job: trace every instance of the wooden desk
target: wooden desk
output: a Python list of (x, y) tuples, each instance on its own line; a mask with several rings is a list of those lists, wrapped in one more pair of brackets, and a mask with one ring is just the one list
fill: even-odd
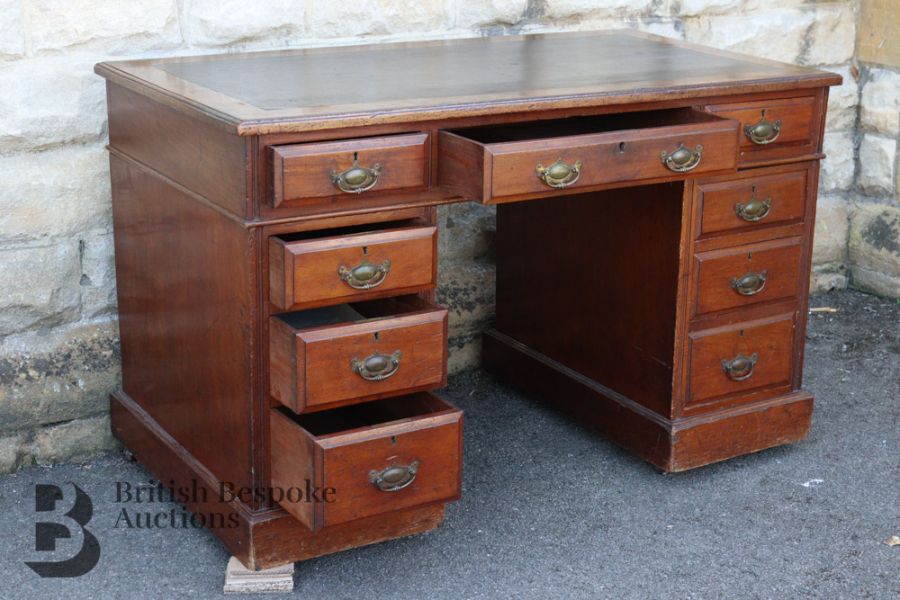
[[(108, 80), (109, 128), (124, 388), (112, 397), (112, 424), (118, 437), (163, 481), (206, 489), (185, 502), (194, 512), (223, 514), (225, 527), (208, 518), (230, 551), (251, 568), (273, 566), (437, 527), (445, 503), (459, 497), (462, 412), (430, 392), (446, 383), (447, 312), (433, 303), (437, 264), (436, 205), (466, 200), (497, 205), (497, 326), (484, 337), (484, 366), (511, 384), (562, 408), (664, 471), (680, 471), (801, 439), (808, 431), (814, 399), (800, 388), (818, 168), (828, 88), (840, 82), (838, 75), (734, 55), (630, 31), (544, 35), (103, 63), (95, 69)], [(333, 486), (333, 502), (297, 502), (307, 483), (321, 492)], [(219, 502), (221, 486), (245, 492)], [(278, 497), (295, 487), (293, 500)]]

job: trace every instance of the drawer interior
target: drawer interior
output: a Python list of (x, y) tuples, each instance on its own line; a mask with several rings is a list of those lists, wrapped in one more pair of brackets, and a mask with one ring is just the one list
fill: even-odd
[(493, 125), (451, 130), (450, 132), (485, 145), (610, 132), (626, 130), (644, 129), (724, 121), (722, 117), (688, 108), (677, 108), (626, 113), (573, 117), (564, 119)]
[(409, 295), (377, 300), (342, 304), (283, 314), (276, 316), (293, 329), (298, 331), (349, 323), (356, 323), (376, 319), (414, 313), (422, 311), (436, 310), (436, 306), (416, 295)]
[(420, 219), (407, 219), (390, 221), (376, 222), (344, 227), (282, 234), (275, 237), (285, 242), (293, 242), (338, 237), (344, 237), (353, 235), (413, 227), (419, 227), (428, 225)]
[(434, 394), (423, 392), (379, 400), (320, 412), (298, 415), (285, 408), (277, 408), (279, 412), (317, 438), (323, 438), (352, 431), (371, 429), (390, 423), (396, 423), (453, 412), (458, 409)]

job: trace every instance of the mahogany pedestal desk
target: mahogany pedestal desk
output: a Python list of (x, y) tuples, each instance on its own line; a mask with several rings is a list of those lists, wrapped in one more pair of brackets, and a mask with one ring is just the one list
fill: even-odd
[(465, 201), (496, 204), (497, 324), (483, 338), (483, 366), (508, 383), (571, 412), (579, 420), (666, 472), (680, 471), (802, 439), (809, 428), (814, 398), (800, 388), (811, 246), (828, 86), (841, 82), (838, 75), (712, 50), (631, 31), (507, 37), (102, 63), (95, 70), (108, 80), (109, 132), (124, 389), (111, 397), (113, 431), (162, 482), (205, 489), (186, 501), (249, 569), (269, 567), (435, 528), (460, 490), (462, 413), (432, 392), (446, 383), (448, 312), (434, 304), (437, 264), (436, 205)]

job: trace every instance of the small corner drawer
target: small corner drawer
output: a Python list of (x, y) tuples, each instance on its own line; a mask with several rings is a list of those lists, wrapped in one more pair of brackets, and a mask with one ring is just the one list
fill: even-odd
[(271, 317), (269, 331), (270, 394), (296, 413), (361, 402), (388, 395), (441, 387), (446, 381), (447, 311), (414, 296), (322, 308)]
[(818, 127), (815, 121), (816, 109), (816, 98), (812, 96), (730, 104), (710, 105), (707, 110), (720, 116), (737, 120), (740, 124), (740, 162), (750, 162), (816, 153)]
[(436, 256), (437, 228), (432, 226), (380, 230), (325, 237), (282, 236), (269, 238), (269, 295), (272, 305), (282, 311), (295, 310), (310, 307), (419, 291), (433, 287), (436, 281)]
[(695, 189), (702, 208), (699, 238), (727, 233), (802, 222), (804, 218), (809, 184), (809, 168), (805, 167), (799, 170), (769, 174), (759, 173), (738, 179), (707, 181), (700, 182)]
[(684, 108), (477, 127), (440, 132), (438, 147), (438, 184), (449, 191), (489, 204), (588, 190), (594, 187), (623, 181), (662, 180), (695, 174), (734, 170), (737, 162), (737, 122), (701, 111)]
[(717, 400), (731, 395), (747, 393), (765, 387), (790, 384), (793, 371), (794, 349), (794, 313), (766, 319), (743, 323), (694, 333), (690, 335), (689, 386), (685, 404), (689, 406)]
[(286, 201), (309, 198), (322, 198), (390, 190), (426, 188), (428, 180), (428, 134), (415, 133), (380, 137), (274, 146), (270, 149), (272, 169), (272, 204), (276, 208)]
[(796, 237), (696, 254), (697, 295), (694, 305), (696, 315), (736, 308), (750, 304), (797, 296), (800, 282), (800, 262), (803, 238)]
[[(461, 483), (462, 411), (431, 393), (418, 393), (310, 415), (296, 416), (283, 409), (272, 409), (270, 417), (271, 479), (273, 492), (284, 509), (313, 531), (329, 526), (421, 505), (459, 499)], [(310, 497), (306, 490), (317, 490), (316, 497)]]

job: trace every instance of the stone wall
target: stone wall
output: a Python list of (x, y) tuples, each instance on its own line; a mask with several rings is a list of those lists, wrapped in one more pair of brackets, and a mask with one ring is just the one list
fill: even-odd
[[(842, 73), (846, 84), (832, 90), (821, 184), (813, 282), (816, 289), (841, 288), (849, 283), (898, 297), (896, 165), (898, 73), (868, 65), (852, 66), (860, 7), (852, 1), (756, 0), (361, 0), (349, 3), (326, 0), (270, 0), (258, 3), (234, 0), (0, 0), (0, 290), (0, 471), (84, 456), (113, 445), (106, 416), (107, 394), (119, 381), (110, 211), (103, 80), (91, 73), (93, 63), (102, 60), (411, 39), (629, 27), (779, 60), (819, 66)], [(490, 251), (494, 212), (478, 205), (441, 208), (441, 300), (452, 310), (452, 370), (473, 364), (477, 353), (477, 332), (491, 320), (494, 276)]]

